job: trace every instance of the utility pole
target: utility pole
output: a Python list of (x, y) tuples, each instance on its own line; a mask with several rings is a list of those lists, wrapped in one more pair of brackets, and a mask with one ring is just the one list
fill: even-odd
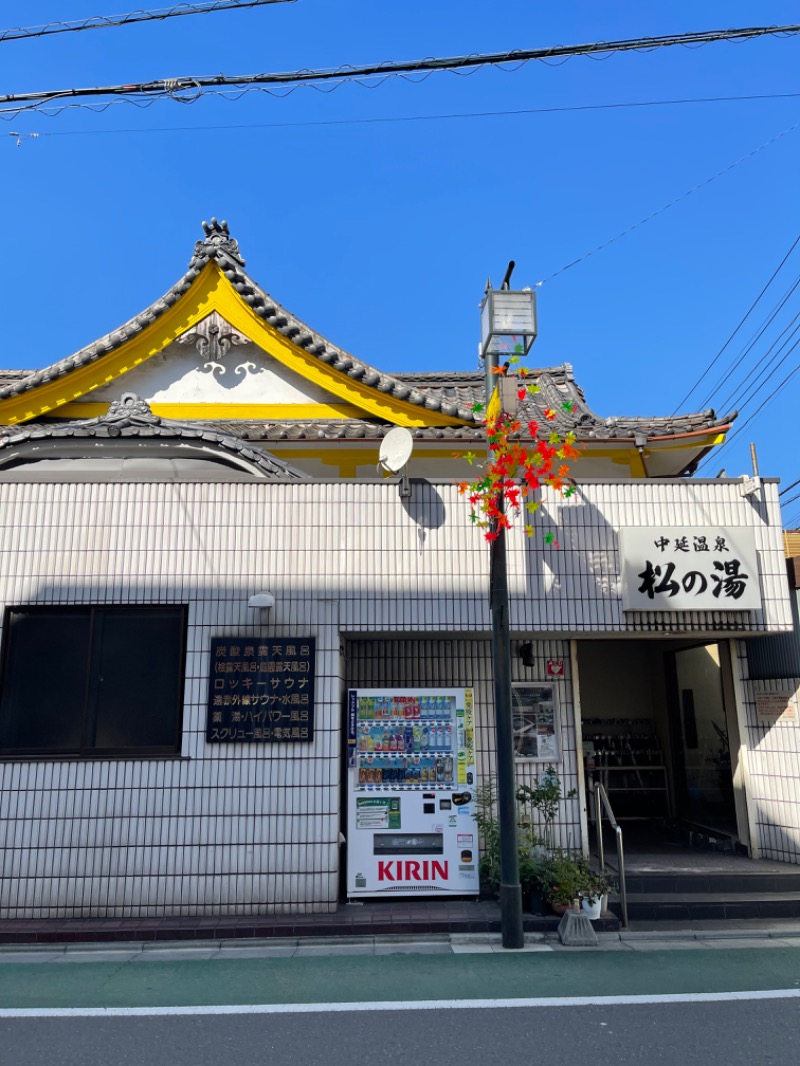
[[(492, 653), (494, 688), (498, 799), (498, 816), (500, 831), (500, 898), (502, 941), (504, 949), (521, 949), (524, 945), (523, 919), (517, 836), (516, 790), (513, 736), (509, 613), (505, 527), (498, 524), (496, 538), (491, 542), (490, 567), (490, 603), (492, 619)], [(498, 494), (498, 510), (502, 515), (504, 504), (502, 489)]]
[[(502, 942), (505, 949), (521, 949), (524, 945), (523, 919), (517, 836), (517, 816), (512, 705), (509, 606), (507, 571), (506, 530), (502, 522), (495, 520), (494, 531), (497, 535), (490, 541), (490, 593), (489, 598), (492, 620), (492, 647), (498, 794), (497, 799), (500, 834), (500, 899)], [(505, 400), (502, 375), (496, 377), (496, 399), (492, 388), (493, 370), (497, 365), (498, 356), (491, 341), (492, 334), (509, 332), (508, 326), (501, 326), (503, 314), (508, 315), (508, 310), (497, 310), (489, 296), (490, 285), (483, 305), (488, 312), (482, 343), (487, 383), (487, 402), (491, 400), (492, 414), (495, 419), (503, 417)], [(500, 292), (510, 292), (510, 278), (515, 264), (511, 260), (506, 271)], [(535, 337), (535, 310), (532, 293), (526, 293), (522, 303), (531, 302), (531, 331)], [(496, 508), (499, 516), (503, 516), (505, 508), (503, 484), (497, 492)]]

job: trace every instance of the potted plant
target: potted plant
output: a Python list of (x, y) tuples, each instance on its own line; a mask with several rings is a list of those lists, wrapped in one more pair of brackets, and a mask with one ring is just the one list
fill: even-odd
[[(532, 826), (535, 820), (539, 822), (539, 827), (544, 844), (548, 850), (553, 850), (555, 843), (553, 837), (553, 828), (562, 798), (572, 798), (577, 794), (577, 790), (573, 788), (563, 797), (560, 779), (553, 765), (548, 764), (542, 773), (539, 781), (535, 786), (525, 785), (519, 786), (516, 793), (517, 802), (526, 813), (527, 819)], [(533, 818), (532, 811), (537, 811), (537, 819)]]
[(479, 863), (479, 872), (481, 883), (481, 895), (488, 896), (495, 893), (500, 883), (500, 833), (499, 824), (495, 816), (496, 791), (494, 780), (490, 778), (476, 788), (476, 819), (481, 845)]
[(548, 855), (541, 866), (539, 876), (543, 894), (554, 913), (563, 914), (566, 910), (577, 906), (583, 887), (586, 883), (585, 861), (561, 849), (557, 849)]
[[(476, 789), (476, 819), (481, 842), (479, 869), (484, 894), (496, 893), (500, 883), (500, 827), (495, 814), (496, 806), (496, 787), (494, 779), (489, 779)], [(536, 914), (542, 913), (544, 900), (541, 888), (541, 869), (548, 852), (524, 808), (520, 807), (517, 825), (517, 835), (520, 881), (524, 900), (530, 912)]]
[(617, 887), (616, 882), (605, 873), (594, 871), (586, 865), (585, 876), (580, 895), (581, 901), (581, 909), (592, 920), (600, 918), (605, 905), (606, 898), (609, 893), (615, 891)]

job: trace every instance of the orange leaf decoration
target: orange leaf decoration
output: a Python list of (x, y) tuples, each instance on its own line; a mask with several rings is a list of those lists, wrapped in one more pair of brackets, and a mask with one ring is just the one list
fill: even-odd
[[(488, 447), (488, 454), (475, 481), (459, 484), (459, 493), (468, 493), (471, 522), (481, 530), (487, 542), (496, 541), (503, 530), (512, 529), (512, 518), (516, 520), (524, 509), (534, 513), (540, 505), (535, 496), (543, 484), (563, 494), (569, 474), (569, 464), (562, 461), (578, 458), (580, 453), (574, 443), (574, 434), (570, 432), (562, 436), (552, 427), (548, 427), (542, 439), (539, 435), (539, 424), (533, 420), (523, 424), (508, 413), (502, 411), (495, 418), (484, 420)], [(517, 388), (517, 396), (521, 401), (531, 392), (538, 392), (538, 386), (526, 384)], [(544, 418), (552, 423), (558, 413), (553, 407), (544, 411)], [(505, 377), (508, 373), (508, 366), (492, 367), (493, 374)], [(550, 532), (543, 538), (545, 544), (559, 546), (554, 534)], [(511, 372), (523, 379), (529, 372), (521, 368)], [(527, 525), (525, 531), (529, 536), (533, 531), (533, 526)], [(518, 435), (526, 430), (525, 440)]]

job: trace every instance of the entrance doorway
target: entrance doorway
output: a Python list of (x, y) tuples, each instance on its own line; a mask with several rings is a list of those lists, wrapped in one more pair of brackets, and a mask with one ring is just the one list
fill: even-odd
[(686, 640), (580, 641), (577, 646), (581, 720), (587, 788), (593, 780), (603, 784), (618, 822), (623, 824), (626, 849), (655, 854), (695, 848), (725, 852), (747, 853), (747, 820), (744, 796), (735, 794), (734, 783), (739, 746), (728, 643), (698, 644)]
[(734, 796), (730, 728), (725, 703), (720, 646), (715, 643), (672, 651), (668, 656), (671, 679), (671, 721), (673, 748), (673, 784), (676, 814), (684, 821), (710, 832), (736, 839), (737, 823)]

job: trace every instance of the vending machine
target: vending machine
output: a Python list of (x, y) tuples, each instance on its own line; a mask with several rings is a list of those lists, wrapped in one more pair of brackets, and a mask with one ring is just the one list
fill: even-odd
[(479, 892), (477, 831), (475, 813), (475, 738), (473, 693), (471, 689), (366, 689), (348, 691), (348, 778), (347, 896), (475, 895)]

